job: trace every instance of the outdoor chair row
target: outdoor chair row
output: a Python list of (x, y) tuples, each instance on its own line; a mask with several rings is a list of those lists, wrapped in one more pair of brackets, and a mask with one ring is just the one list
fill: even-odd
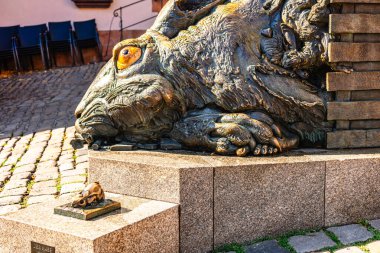
[(100, 42), (95, 19), (73, 23), (75, 31), (72, 28), (71, 21), (59, 22), (49, 22), (48, 25), (44, 24), (20, 27), (21, 26), (0, 27), (0, 61), (5, 61), (10, 58), (13, 58), (17, 72), (24, 69), (21, 63), (24, 58), (29, 57), (32, 68), (34, 68), (33, 64), (32, 55), (40, 55), (45, 69), (56, 65), (55, 52), (70, 52), (72, 65), (76, 64), (76, 59), (79, 53), (81, 63), (84, 64), (82, 48), (96, 47), (99, 59), (102, 60), (102, 47)]

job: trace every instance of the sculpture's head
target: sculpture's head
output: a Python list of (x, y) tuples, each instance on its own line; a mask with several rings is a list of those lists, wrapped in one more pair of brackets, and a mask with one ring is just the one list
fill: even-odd
[(137, 39), (131, 39), (123, 41), (116, 45), (113, 51), (113, 58), (104, 66), (78, 106), (75, 113), (77, 118), (76, 125), (77, 132), (81, 134), (87, 142), (92, 142), (95, 137), (113, 137), (121, 133), (130, 141), (145, 141), (159, 138), (171, 129), (173, 123), (178, 120), (183, 113), (182, 101), (172, 82), (167, 79), (162, 66), (168, 56), (162, 52), (169, 42), (165, 42), (165, 37), (158, 34), (155, 36), (148, 33)]
[(77, 118), (76, 125), (77, 132), (81, 134), (87, 142), (91, 143), (96, 137), (112, 137), (122, 134), (129, 140), (141, 142), (151, 140), (156, 140), (166, 133), (170, 131), (174, 123), (183, 116), (186, 110), (186, 100), (189, 95), (178, 86), (183, 85), (181, 77), (185, 76), (184, 70), (178, 68), (173, 60), (175, 56), (171, 39), (182, 30), (186, 29), (207, 15), (216, 6), (222, 3), (226, 0), (169, 0), (151, 28), (140, 38), (125, 40), (116, 45), (113, 51), (113, 58), (104, 66), (78, 106), (75, 113)]
[(85, 187), (85, 189), (74, 198), (72, 203), (72, 207), (77, 208), (84, 208), (88, 206), (102, 202), (105, 198), (105, 195), (103, 190), (99, 182), (94, 182)]

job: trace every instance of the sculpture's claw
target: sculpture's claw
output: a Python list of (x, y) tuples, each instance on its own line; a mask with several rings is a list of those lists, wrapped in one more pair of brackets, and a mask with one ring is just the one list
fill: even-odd
[(172, 134), (172, 138), (190, 147), (202, 147), (222, 155), (230, 155), (245, 156), (251, 153), (255, 156), (270, 156), (297, 146), (298, 144), (298, 137), (289, 133), (276, 124), (269, 116), (262, 112), (252, 112), (250, 113), (232, 113), (226, 114), (220, 113), (191, 117), (175, 124)]

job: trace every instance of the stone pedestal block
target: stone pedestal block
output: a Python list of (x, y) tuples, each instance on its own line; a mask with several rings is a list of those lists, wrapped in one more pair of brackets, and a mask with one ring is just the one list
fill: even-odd
[(298, 163), (262, 164), (236, 166), (231, 165), (215, 169), (214, 192), (214, 231), (215, 245), (220, 246), (226, 243), (239, 242), (243, 243), (256, 238), (275, 235), (294, 230), (323, 227), (324, 221), (324, 186), (325, 164), (321, 162)]
[(97, 181), (101, 182), (102, 186), (106, 191), (181, 204), (180, 211), (180, 230), (181, 252), (187, 252), (191, 253), (200, 252), (207, 252), (213, 250), (213, 168), (209, 163), (206, 158), (192, 154), (177, 154), (145, 151), (127, 152), (95, 152), (93, 151), (89, 153), (90, 157), (89, 181), (93, 182)]
[(178, 205), (164, 202), (111, 194), (107, 194), (108, 198), (121, 202), (122, 209), (94, 219), (86, 221), (54, 214), (54, 207), (67, 203), (70, 200), (65, 200), (35, 205), (0, 217), (0, 252), (5, 253), (27, 253), (32, 252), (32, 246), (46, 251), (55, 248), (55, 253), (79, 253), (128, 252), (132, 253), (149, 252), (165, 252), (169, 253), (178, 252), (179, 242)]
[(357, 221), (359, 217), (368, 218), (380, 218), (378, 198), (380, 191), (379, 178), (380, 173), (376, 173), (380, 167), (380, 150), (376, 149), (332, 151), (322, 150), (300, 150), (273, 157), (234, 157), (212, 156), (208, 154), (187, 152), (145, 151), (111, 152), (90, 152), (90, 166), (89, 173), (90, 181), (99, 181), (107, 191), (180, 204), (180, 252), (207, 252), (223, 244), (234, 242), (245, 243), (264, 236), (272, 236), (295, 230), (317, 228), (330, 225)]
[(353, 156), (349, 159), (330, 161), (326, 162), (326, 221), (325, 225), (328, 226), (353, 223), (360, 221), (362, 219), (371, 219), (380, 218), (380, 161), (379, 157), (375, 157), (368, 159), (363, 159)]

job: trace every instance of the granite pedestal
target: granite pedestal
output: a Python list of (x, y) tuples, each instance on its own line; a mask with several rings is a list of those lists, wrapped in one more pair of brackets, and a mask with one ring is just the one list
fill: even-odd
[[(121, 203), (122, 209), (94, 219), (86, 221), (54, 214), (54, 207), (67, 203), (67, 199), (49, 203), (34, 205), (22, 210), (2, 216), (0, 216), (0, 253), (8, 253), (52, 252), (59, 253), (83, 253), (126, 252), (130, 253), (153, 252), (164, 252), (169, 253), (178, 252), (179, 242), (178, 205), (170, 203), (112, 194), (106, 194), (110, 198)], [(34, 250), (38, 249), (41, 251), (32, 251), (32, 246)]]
[(107, 191), (180, 204), (180, 252), (206, 252), (226, 243), (235, 242), (244, 243), (260, 237), (277, 235), (290, 231), (357, 222), (361, 218), (380, 218), (380, 183), (380, 172), (380, 149), (330, 151), (322, 150), (300, 150), (275, 157), (258, 158), (254, 157), (241, 158), (235, 157), (209, 156), (209, 154), (182, 152), (139, 151), (119, 152), (90, 152), (90, 168), (89, 173), (90, 181), (99, 181)]

